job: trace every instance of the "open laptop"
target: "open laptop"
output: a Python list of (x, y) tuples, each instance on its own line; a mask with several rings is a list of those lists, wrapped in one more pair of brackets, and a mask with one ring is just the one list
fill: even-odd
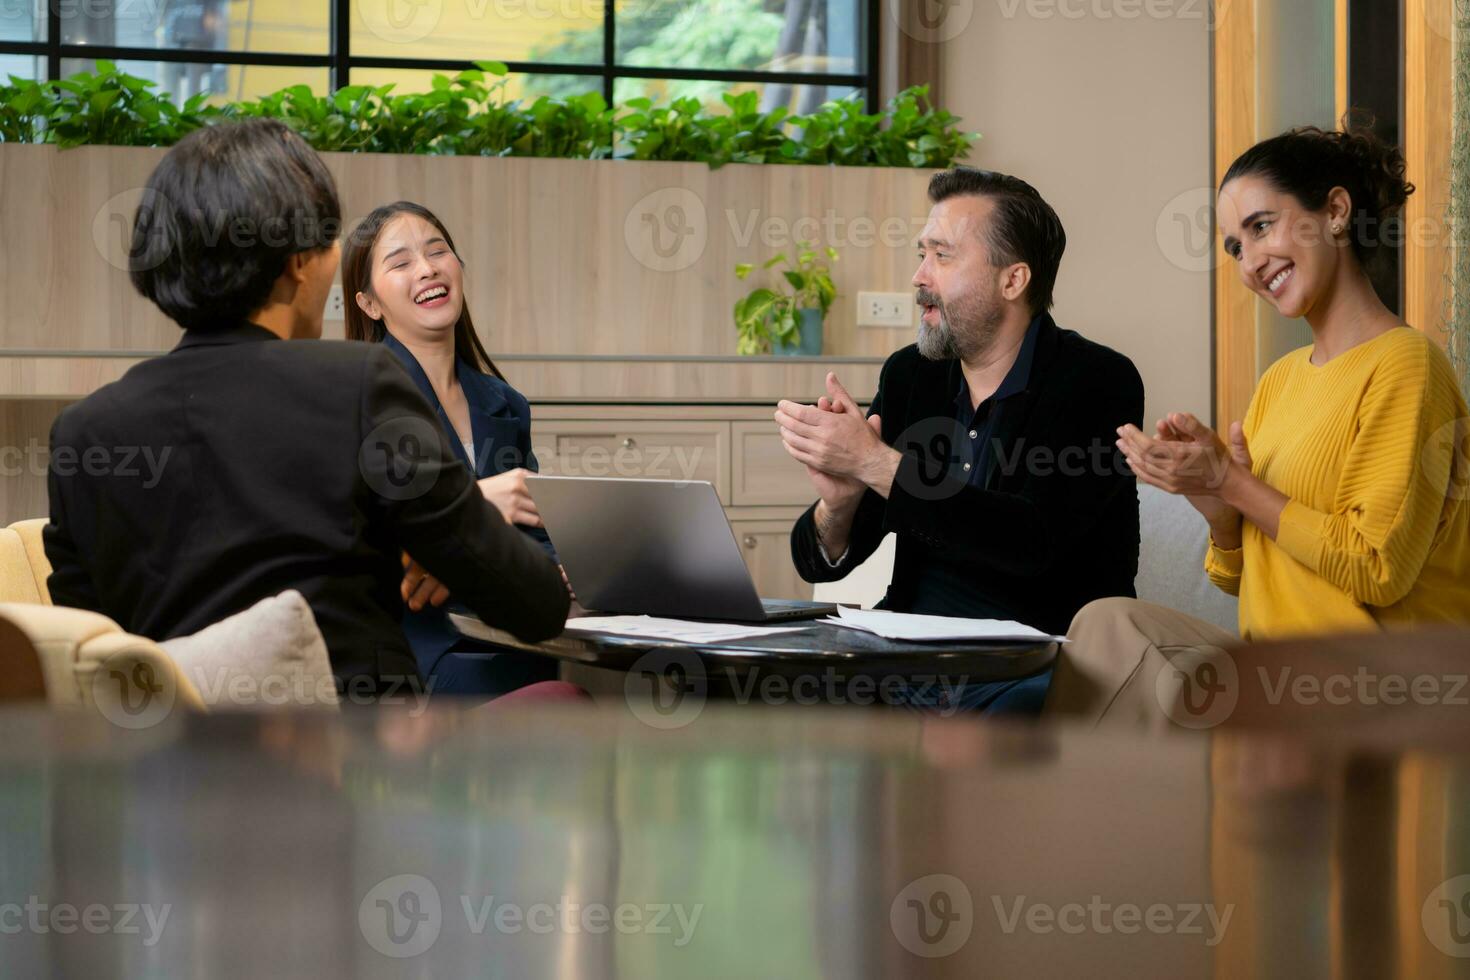
[(759, 598), (715, 489), (709, 482), (641, 479), (527, 476), (528, 487), (581, 605), (592, 611), (692, 619), (774, 622), (814, 618), (837, 613), (834, 604)]

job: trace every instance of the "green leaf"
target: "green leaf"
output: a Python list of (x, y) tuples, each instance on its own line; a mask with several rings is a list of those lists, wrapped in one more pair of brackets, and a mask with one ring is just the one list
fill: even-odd
[[(506, 99), (507, 65), (485, 60), (451, 76), (435, 75), (429, 92), (396, 94), (393, 85), (352, 86), (320, 96), (301, 83), (246, 102), (211, 106), (202, 92), (178, 106), (169, 96), (153, 94), (153, 82), (118, 71), (114, 63), (101, 58), (95, 69), (43, 84), (14, 78), (0, 90), (0, 140), (167, 146), (196, 127), (234, 118), (279, 118), (316, 148), (361, 151), (698, 161), (715, 170), (725, 163), (945, 167), (964, 157), (980, 135), (959, 130), (960, 119), (933, 107), (922, 87), (899, 92), (879, 114), (868, 114), (856, 98), (826, 103), (809, 115), (792, 116), (784, 106), (762, 113), (757, 91), (684, 95), (663, 106), (644, 96), (610, 108), (599, 93), (583, 91), (511, 101)], [(679, 49), (703, 50), (709, 17), (696, 13), (676, 13), (668, 28)], [(763, 0), (731, 0), (751, 8), (743, 23), (779, 34), (781, 17), (764, 9)], [(800, 242), (797, 271), (816, 272), (817, 248)], [(704, 107), (716, 95), (726, 111), (713, 114)], [(764, 264), (767, 270), (789, 261), (783, 254)], [(819, 252), (836, 262), (836, 251), (827, 246)], [(722, 57), (746, 57), (731, 50)], [(806, 292), (816, 288), (808, 275)]]
[(738, 263), (735, 267), (735, 273), (738, 279), (745, 280), (753, 269), (753, 265), (748, 263)]

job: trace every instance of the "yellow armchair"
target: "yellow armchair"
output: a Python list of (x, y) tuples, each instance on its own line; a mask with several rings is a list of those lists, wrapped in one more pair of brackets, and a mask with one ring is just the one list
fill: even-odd
[(36, 603), (51, 604), (46, 582), (52, 569), (43, 549), (41, 532), (47, 521), (43, 518), (22, 521), (0, 529), (0, 602)]
[(206, 710), (198, 690), (154, 641), (126, 633), (112, 619), (94, 612), (51, 605), (46, 582), (51, 570), (40, 537), (46, 519), (32, 519), (0, 528), (0, 700), (21, 700), (42, 695), (53, 706), (94, 708), (111, 717), (120, 713), (124, 722), (138, 705), (167, 703), (169, 709)]

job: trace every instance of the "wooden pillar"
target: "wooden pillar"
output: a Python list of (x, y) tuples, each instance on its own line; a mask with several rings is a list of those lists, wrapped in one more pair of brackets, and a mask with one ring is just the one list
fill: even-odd
[(1449, 276), (1453, 245), (1452, 230), (1446, 221), (1451, 199), (1451, 151), (1455, 126), (1453, 73), (1456, 0), (1404, 0), (1405, 150), (1408, 178), (1418, 187), (1405, 209), (1405, 276), (1404, 319), (1410, 325), (1446, 342), (1443, 321), (1451, 300)]
[[(1215, 0), (1214, 63), (1215, 187), (1232, 162), (1257, 141), (1257, 64), (1255, 22), (1255, 0)], [(1240, 283), (1234, 261), (1218, 262), (1215, 274), (1215, 424), (1222, 429), (1232, 421), (1243, 419), (1256, 381), (1257, 304), (1255, 296)]]

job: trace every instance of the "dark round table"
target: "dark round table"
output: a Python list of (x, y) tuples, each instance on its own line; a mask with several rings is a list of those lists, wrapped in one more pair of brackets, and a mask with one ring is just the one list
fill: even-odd
[(601, 634), (568, 632), (543, 643), (525, 643), (506, 632), (490, 627), (470, 613), (450, 612), (451, 623), (467, 637), (500, 646), (537, 653), (573, 663), (621, 672), (646, 668), (649, 663), (679, 661), (688, 673), (701, 673), (712, 680), (741, 680), (753, 672), (790, 679), (818, 674), (842, 678), (869, 677), (941, 676), (968, 683), (1013, 680), (1040, 674), (1052, 666), (1058, 648), (1056, 643), (905, 642), (815, 621), (778, 624), (801, 629), (769, 636), (693, 645), (669, 641)]

